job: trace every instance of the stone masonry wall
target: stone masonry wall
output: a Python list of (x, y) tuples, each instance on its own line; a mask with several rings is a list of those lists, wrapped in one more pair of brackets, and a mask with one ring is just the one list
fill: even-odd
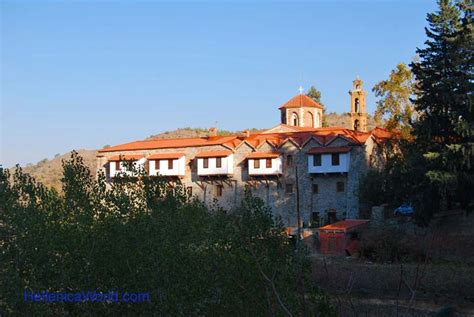
[[(373, 142), (369, 141), (366, 146), (353, 146), (350, 153), (350, 167), (348, 173), (313, 174), (307, 173), (308, 161), (306, 151), (312, 147), (321, 146), (317, 141), (311, 140), (301, 149), (291, 142), (287, 142), (277, 149), (266, 143), (255, 151), (261, 152), (276, 151), (282, 152), (283, 158), (283, 174), (279, 176), (259, 177), (249, 177), (246, 156), (255, 150), (245, 143), (238, 147), (234, 154), (234, 175), (228, 178), (212, 177), (198, 177), (195, 156), (202, 151), (229, 150), (221, 145), (211, 146), (137, 151), (111, 152), (103, 153), (98, 157), (98, 167), (104, 170), (107, 163), (107, 157), (119, 154), (140, 154), (146, 156), (157, 153), (163, 153), (178, 152), (186, 154), (186, 174), (181, 180), (186, 187), (192, 187), (192, 193), (209, 205), (213, 204), (214, 200), (223, 208), (231, 210), (239, 206), (244, 196), (245, 187), (249, 188), (255, 196), (259, 197), (271, 207), (274, 216), (280, 217), (286, 226), (297, 226), (296, 191), (296, 170), (298, 175), (301, 218), (304, 225), (310, 225), (312, 212), (318, 212), (326, 223), (328, 211), (332, 210), (336, 212), (337, 219), (352, 218), (357, 218), (359, 214), (359, 205), (358, 190), (361, 177), (367, 170), (368, 166), (367, 162), (373, 147)], [(329, 145), (338, 146), (349, 144), (342, 138), (338, 138)], [(222, 197), (216, 197), (216, 185), (223, 185)], [(344, 192), (337, 192), (337, 182), (344, 182)], [(293, 184), (293, 193), (286, 193), (286, 184)], [(288, 155), (293, 155), (293, 166), (287, 166)], [(312, 184), (318, 184), (318, 193), (312, 193)]]

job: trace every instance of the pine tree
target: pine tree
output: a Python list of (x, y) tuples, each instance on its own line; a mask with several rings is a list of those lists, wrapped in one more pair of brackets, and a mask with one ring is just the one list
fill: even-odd
[[(419, 119), (414, 125), (414, 132), (418, 148), (423, 151), (426, 162), (426, 192), (433, 193), (435, 188), (441, 195), (441, 201), (449, 206), (452, 199), (461, 203), (462, 207), (467, 208), (469, 203), (470, 197), (474, 196), (473, 189), (473, 156), (474, 132), (472, 96), (473, 70), (473, 49), (472, 8), (467, 3), (454, 4), (449, 0), (439, 0), (439, 12), (428, 14), (429, 28), (425, 29), (428, 39), (425, 43), (427, 47), (416, 50), (420, 60), (411, 64), (417, 82), (416, 87), (415, 109), (418, 113)], [(431, 213), (423, 207), (424, 203), (420, 202), (421, 209)], [(426, 199), (426, 195), (420, 192), (420, 198)], [(438, 195), (431, 195), (431, 199), (437, 199)]]
[(315, 86), (311, 86), (306, 95), (311, 98), (322, 106), (323, 106), (323, 114), (322, 127), (327, 127), (329, 126), (326, 120), (324, 115), (325, 113), (325, 109), (324, 105), (321, 101), (321, 93)]

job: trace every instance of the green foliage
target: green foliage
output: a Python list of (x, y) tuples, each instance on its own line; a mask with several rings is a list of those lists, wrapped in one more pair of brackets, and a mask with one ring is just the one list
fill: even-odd
[(410, 99), (413, 95), (414, 89), (413, 75), (410, 69), (403, 62), (397, 65), (396, 69), (391, 71), (389, 79), (381, 81), (374, 86), (372, 90), (379, 99), (377, 103), (375, 114), (376, 121), (379, 122), (383, 119), (385, 119), (385, 127), (389, 130), (397, 129), (401, 130), (404, 137), (409, 137), (414, 111), (412, 103)]
[(324, 105), (321, 102), (321, 93), (315, 86), (311, 86), (306, 95), (311, 98), (318, 103), (322, 105)]
[(459, 202), (464, 209), (470, 209), (470, 201), (474, 195), (474, 178), (472, 162), (474, 161), (474, 114), (472, 93), (474, 89), (473, 67), (474, 63), (474, 49), (472, 15), (472, 6), (466, 1), (461, 1), (457, 5), (447, 0), (441, 0), (439, 4), (439, 11), (428, 15), (429, 28), (425, 29), (428, 37), (425, 48), (416, 50), (421, 59), (411, 65), (416, 78), (417, 85), (416, 89), (415, 108), (419, 114), (419, 119), (414, 125), (414, 133), (419, 150), (424, 154), (426, 169), (425, 176), (431, 185), (437, 189), (438, 195), (431, 199), (443, 199), (438, 203), (448, 203), (448, 209), (451, 201)]
[(329, 125), (325, 117), (325, 110), (324, 105), (321, 101), (321, 93), (315, 86), (311, 86), (306, 95), (311, 98), (322, 106), (323, 106), (323, 118), (322, 127), (328, 127)]
[[(0, 304), (1, 311), (6, 314), (31, 315), (120, 315), (129, 314), (178, 316), (203, 315), (283, 315), (300, 313), (303, 307), (313, 315), (334, 316), (334, 311), (327, 299), (310, 281), (310, 266), (306, 259), (297, 256), (284, 233), (280, 223), (273, 220), (269, 209), (257, 198), (247, 196), (239, 209), (229, 213), (221, 208), (209, 209), (196, 199), (186, 195), (185, 187), (178, 183), (174, 187), (164, 179), (145, 176), (144, 171), (134, 170), (130, 162), (131, 174), (124, 173), (109, 186), (102, 172), (95, 179), (78, 155), (73, 153), (70, 160), (63, 162), (62, 194), (38, 183), (18, 167), (12, 176), (8, 170), (0, 172), (0, 232), (2, 239), (2, 258)], [(23, 290), (65, 292), (93, 290), (104, 291), (150, 292), (152, 301), (141, 303), (41, 303), (23, 302)], [(298, 291), (302, 282), (306, 285), (303, 298)]]
[[(416, 79), (414, 104), (418, 119), (412, 123), (414, 139), (400, 142), (394, 149), (389, 147), (386, 153), (387, 163), (379, 176), (367, 175), (364, 193), (372, 187), (383, 188), (383, 193), (378, 193), (386, 202), (398, 205), (405, 200), (414, 204), (416, 221), (422, 225), (428, 224), (434, 213), (441, 210), (457, 208), (469, 211), (473, 208), (474, 186), (473, 164), (474, 158), (474, 112), (472, 99), (474, 54), (473, 39), (472, 8), (468, 2), (458, 2), (457, 6), (448, 0), (440, 0), (439, 5), (439, 12), (428, 14), (429, 28), (425, 29), (428, 38), (425, 48), (416, 50), (420, 58), (411, 64), (412, 71)], [(383, 81), (374, 88), (378, 95), (385, 97), (379, 102), (378, 111), (382, 113), (389, 112), (393, 117), (388, 120), (390, 127), (405, 127), (410, 123), (409, 116), (404, 114), (403, 106), (408, 108), (411, 76), (406, 68), (399, 65), (389, 81)], [(375, 201), (370, 197), (365, 197), (367, 201)]]

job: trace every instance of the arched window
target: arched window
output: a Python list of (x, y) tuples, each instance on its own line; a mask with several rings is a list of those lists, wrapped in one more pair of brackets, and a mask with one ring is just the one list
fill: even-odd
[(360, 89), (360, 85), (356, 85), (356, 90), (359, 90)]
[(359, 98), (355, 98), (355, 112), (359, 113), (360, 111), (360, 105)]
[(296, 112), (294, 112), (292, 116), (292, 120), (293, 126), (299, 126), (299, 120), (298, 116)]
[(308, 111), (306, 111), (304, 115), (304, 126), (307, 127), (314, 127), (314, 117), (312, 113)]
[(354, 122), (354, 130), (358, 131), (360, 127), (360, 123), (359, 120), (356, 119)]

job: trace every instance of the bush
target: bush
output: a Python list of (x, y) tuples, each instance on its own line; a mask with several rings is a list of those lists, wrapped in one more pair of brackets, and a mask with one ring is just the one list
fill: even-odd
[[(163, 179), (143, 176), (133, 179), (123, 175), (122, 181), (108, 185), (102, 173), (96, 181), (77, 153), (73, 153), (71, 159), (63, 163), (62, 193), (47, 188), (26, 174), (18, 167), (12, 176), (7, 170), (0, 173), (0, 232), (2, 239), (2, 258), (0, 308), (5, 314), (35, 315), (112, 315), (135, 314), (158, 315), (283, 315), (289, 312), (301, 312), (303, 307), (314, 315), (329, 315), (333, 310), (326, 297), (319, 292), (310, 281), (310, 266), (306, 259), (295, 253), (280, 224), (272, 219), (270, 210), (258, 199), (248, 195), (239, 209), (232, 213), (217, 208), (210, 210), (199, 201), (187, 196), (183, 185), (172, 186)], [(23, 290), (38, 292), (119, 291), (151, 293), (150, 301), (139, 303), (93, 303), (89, 302), (69, 303), (23, 302)]]

